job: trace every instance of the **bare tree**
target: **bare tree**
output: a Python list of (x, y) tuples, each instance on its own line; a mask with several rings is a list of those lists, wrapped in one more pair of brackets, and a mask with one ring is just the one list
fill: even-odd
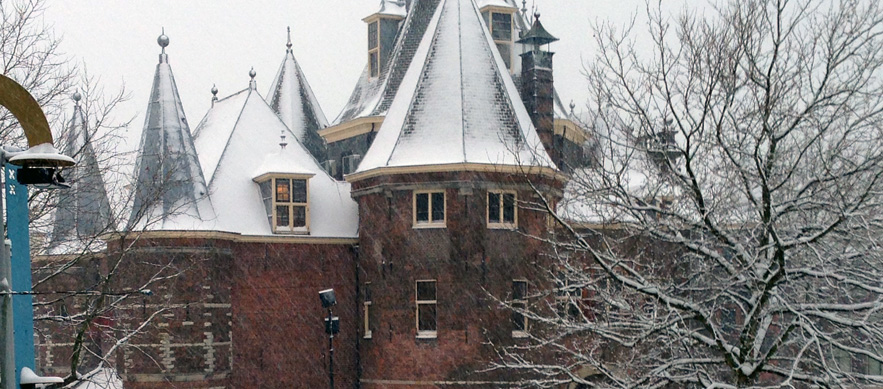
[(594, 115), (591, 124), (598, 143), (598, 167), (575, 172), (560, 203), (548, 198), (538, 204), (557, 217), (556, 264), (549, 272), (551, 282), (538, 282), (531, 304), (508, 305), (531, 320), (532, 343), (504, 349), (497, 367), (520, 369), (535, 375), (523, 385), (550, 386), (571, 382), (574, 387), (843, 387), (883, 385), (883, 289), (881, 245), (883, 155), (883, 9), (877, 1), (733, 0), (702, 11), (688, 10), (674, 20), (666, 17), (659, 6), (648, 5), (649, 26), (645, 35), (603, 24), (595, 29), (598, 56), (587, 71)]

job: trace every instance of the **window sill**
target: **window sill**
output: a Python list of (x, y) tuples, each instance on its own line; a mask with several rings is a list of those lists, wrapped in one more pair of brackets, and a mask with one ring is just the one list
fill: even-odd
[(512, 337), (515, 338), (521, 339), (522, 338), (528, 338), (529, 336), (529, 334), (527, 332), (523, 331), (519, 331), (515, 330), (517, 331), (512, 331)]
[(437, 331), (418, 331), (416, 338), (419, 339), (436, 339), (437, 337)]
[(507, 223), (488, 223), (487, 226), (488, 229), (510, 230), (517, 230), (518, 227), (517, 224)]
[(415, 229), (442, 229), (446, 228), (446, 224), (444, 223), (419, 223), (413, 225), (414, 230)]

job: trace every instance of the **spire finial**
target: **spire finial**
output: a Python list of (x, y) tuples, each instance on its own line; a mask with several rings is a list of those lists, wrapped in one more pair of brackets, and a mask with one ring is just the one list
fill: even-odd
[(82, 97), (79, 91), (77, 90), (72, 94), (72, 98), (74, 101), (76, 106), (79, 106), (79, 103)]
[(288, 143), (286, 141), (286, 137), (283, 130), (282, 132), (281, 130), (280, 135), (281, 140), (279, 144), (281, 148), (282, 149), (284, 150)]
[(575, 106), (576, 106), (573, 100), (572, 99), (569, 105), (570, 109), (570, 113), (572, 117), (574, 114)]
[(212, 89), (211, 87), (211, 92), (213, 96), (212, 99), (212, 107), (214, 104), (214, 102), (218, 101), (217, 94), (218, 93), (218, 89), (214, 83)]
[(288, 50), (290, 51), (292, 46), (290, 27), (289, 25), (287, 28), (287, 43), (286, 45)]
[(528, 8), (527, 10), (526, 4), (527, 0), (522, 0), (522, 8), (521, 10), (523, 14), (527, 14)]
[(157, 42), (158, 44), (162, 49), (162, 53), (165, 53), (165, 49), (169, 44), (169, 40), (168, 36), (166, 36), (164, 32), (164, 28), (163, 26), (161, 35), (157, 38)]
[(251, 79), (249, 82), (249, 85), (250, 89), (256, 89), (256, 80), (255, 82), (256, 73), (253, 66), (249, 72), (249, 75)]

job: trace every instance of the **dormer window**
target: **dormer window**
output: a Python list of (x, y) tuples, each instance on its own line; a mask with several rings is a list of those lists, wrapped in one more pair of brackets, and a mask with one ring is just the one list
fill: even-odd
[(400, 21), (406, 16), (404, 9), (404, 5), (394, 1), (383, 1), (381, 5), (381, 10), (363, 19), (367, 26), (368, 60), (368, 73), (371, 78), (379, 77), (383, 68), (390, 56), (393, 48)]
[(308, 181), (311, 175), (280, 175), (271, 177), (260, 177), (254, 181), (258, 182), (269, 221), (274, 233), (287, 234), (309, 234), (309, 191)]
[(368, 24), (368, 42), (369, 64), (370, 77), (378, 77), (380, 71), (379, 32), (379, 20), (376, 20)]
[(494, 6), (489, 6), (482, 9), (482, 14), (499, 52), (508, 70), (512, 71), (513, 55), (513, 13), (516, 9)]

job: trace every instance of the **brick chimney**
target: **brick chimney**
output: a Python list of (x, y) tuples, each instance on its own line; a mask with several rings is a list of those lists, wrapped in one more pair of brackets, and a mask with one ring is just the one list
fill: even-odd
[(530, 30), (517, 41), (525, 46), (526, 50), (521, 56), (522, 61), (521, 72), (521, 97), (542, 142), (546, 150), (556, 165), (561, 166), (562, 152), (555, 146), (554, 135), (554, 97), (553, 74), (552, 70), (553, 62), (552, 58), (554, 53), (542, 49), (542, 46), (558, 40), (544, 29), (539, 20), (539, 14), (535, 14), (535, 18)]

